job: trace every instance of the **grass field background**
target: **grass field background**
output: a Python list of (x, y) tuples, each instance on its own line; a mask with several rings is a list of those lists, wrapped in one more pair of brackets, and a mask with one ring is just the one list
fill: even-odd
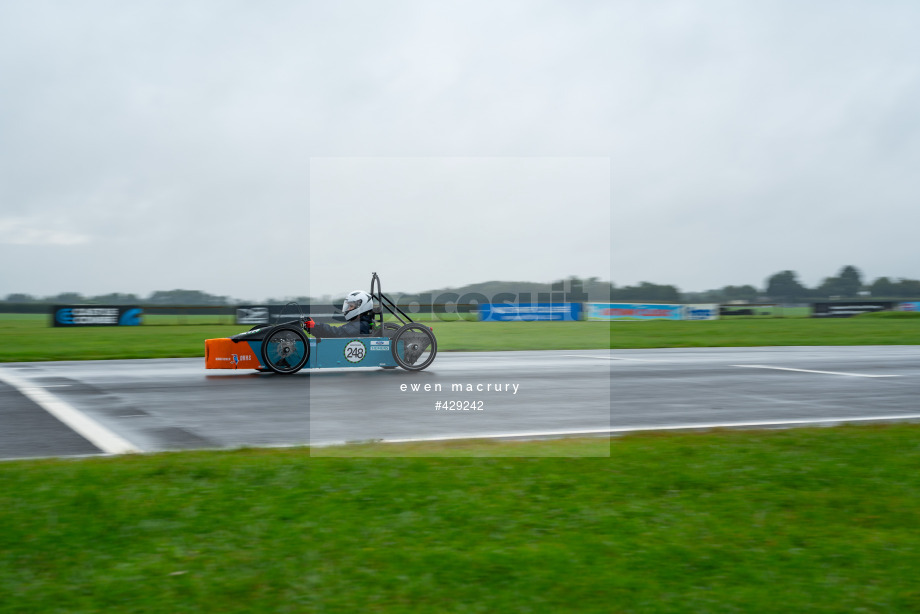
[[(424, 455), (446, 458), (314, 458), (305, 450), (262, 450), (0, 463), (0, 612), (894, 612), (920, 612), (920, 471), (920, 425), (632, 436), (611, 440), (567, 441), (564, 445), (610, 446), (610, 458), (538, 458), (564, 442), (470, 443), (465, 446), (428, 448)], [(534, 458), (496, 458), (505, 447)]]
[[(704, 321), (585, 322), (431, 322), (441, 351), (468, 351), (698, 347), (720, 347), (828, 345), (863, 345), (920, 344), (920, 317), (858, 317), (838, 319), (784, 318), (771, 319), (745, 318)], [(201, 324), (124, 327), (57, 328), (49, 327), (47, 316), (35, 315), (21, 316), (0, 314), (0, 362), (23, 361), (188, 357), (203, 357), (205, 339), (230, 336), (248, 328), (240, 325)]]
[[(657, 434), (534, 442), (459, 441), (446, 443), (372, 444), (310, 449), (191, 452), (99, 458), (0, 462), (0, 613), (63, 612), (842, 612), (920, 612), (920, 530), (920, 424), (811, 429)], [(710, 322), (432, 323), (442, 350), (483, 350), (802, 345), (920, 344), (920, 319), (890, 316), (843, 319), (729, 319)], [(112, 328), (54, 329), (45, 317), (0, 316), (0, 361), (203, 356), (203, 339), (230, 335), (247, 328), (234, 325), (170, 325)]]

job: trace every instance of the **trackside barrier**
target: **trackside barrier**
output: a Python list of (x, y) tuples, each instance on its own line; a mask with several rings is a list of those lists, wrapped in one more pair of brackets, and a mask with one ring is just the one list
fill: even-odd
[(684, 306), (684, 320), (715, 320), (719, 318), (720, 314), (720, 305), (716, 304), (689, 304)]
[(671, 304), (609, 303), (588, 303), (587, 320), (683, 320), (683, 305)]
[[(920, 301), (844, 301), (789, 305), (765, 303), (708, 304), (607, 303), (570, 301), (560, 302), (511, 302), (515, 297), (509, 294), (506, 301), (502, 296), (498, 302), (491, 302), (484, 296), (478, 297), (482, 302), (455, 302), (425, 303), (414, 300), (397, 304), (414, 318), (424, 321), (563, 321), (589, 320), (593, 321), (638, 320), (715, 320), (721, 316), (802, 317), (846, 317), (863, 313), (884, 310), (920, 312)], [(97, 326), (209, 324), (227, 324), (248, 325), (267, 324), (307, 315), (318, 321), (344, 322), (338, 305), (208, 305), (76, 305), (16, 304), (4, 305), (0, 302), (0, 313), (49, 313), (49, 325), (62, 327)]]
[[(232, 308), (236, 324), (245, 325), (267, 324), (295, 318), (302, 314), (311, 317), (317, 322), (340, 323), (345, 321), (341, 311), (341, 305), (319, 305), (305, 304), (296, 306), (274, 305), (243, 305)], [(398, 307), (416, 320), (435, 320), (454, 321), (458, 319), (478, 320), (479, 304), (449, 303), (420, 303), (414, 302), (396, 302)]]
[(587, 320), (631, 320), (635, 321), (648, 320), (714, 320), (719, 318), (719, 304), (692, 304), (688, 305), (678, 304), (619, 303), (586, 303)]
[(234, 324), (234, 315), (235, 311), (234, 307), (215, 305), (192, 305), (188, 306), (180, 305), (148, 305), (143, 307), (144, 311), (143, 318), (143, 325), (147, 326), (154, 325), (213, 325)]
[(135, 306), (113, 305), (54, 305), (51, 310), (51, 322), (54, 327), (114, 326), (136, 326), (141, 324), (142, 308)]
[(531, 303), (515, 304), (511, 303), (497, 304), (480, 304), (480, 321), (484, 322), (491, 321), (577, 321), (581, 319), (582, 303)]
[(891, 301), (848, 301), (835, 303), (827, 302), (818, 302), (813, 304), (813, 308), (812, 317), (819, 318), (830, 318), (849, 317), (865, 313), (891, 310), (896, 304)]
[(266, 324), (295, 319), (301, 316), (308, 316), (319, 322), (345, 322), (340, 309), (332, 305), (249, 305), (236, 307), (236, 324), (251, 325)]

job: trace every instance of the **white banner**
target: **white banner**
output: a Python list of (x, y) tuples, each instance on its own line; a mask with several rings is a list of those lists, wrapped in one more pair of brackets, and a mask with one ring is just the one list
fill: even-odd
[(719, 304), (689, 304), (684, 306), (683, 320), (715, 320), (719, 318), (720, 310)]

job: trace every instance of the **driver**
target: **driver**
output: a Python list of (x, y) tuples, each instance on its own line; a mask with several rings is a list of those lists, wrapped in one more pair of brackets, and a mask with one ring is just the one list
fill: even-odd
[(315, 337), (351, 337), (363, 335), (369, 335), (373, 326), (374, 312), (374, 306), (373, 301), (368, 293), (357, 290), (352, 292), (344, 299), (342, 311), (347, 322), (340, 326), (333, 326), (329, 324), (321, 323), (315, 323), (310, 331)]

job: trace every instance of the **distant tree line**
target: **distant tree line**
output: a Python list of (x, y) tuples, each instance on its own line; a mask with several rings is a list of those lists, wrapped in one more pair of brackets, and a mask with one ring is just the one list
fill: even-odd
[(34, 303), (51, 304), (87, 304), (130, 305), (176, 305), (199, 306), (220, 306), (237, 303), (226, 296), (217, 296), (195, 290), (154, 291), (148, 298), (142, 298), (135, 294), (113, 293), (94, 296), (87, 296), (74, 292), (66, 292), (42, 298), (20, 293), (7, 295), (5, 302), (9, 303), (30, 304)]
[[(882, 300), (920, 299), (920, 280), (880, 277), (869, 283), (864, 282), (861, 271), (848, 264), (835, 276), (825, 278), (816, 288), (808, 288), (800, 282), (796, 271), (786, 270), (769, 276), (761, 289), (752, 285), (727, 285), (722, 288), (700, 292), (681, 292), (676, 286), (642, 282), (636, 285), (619, 286), (593, 277), (583, 279), (575, 276), (549, 283), (494, 281), (472, 284), (456, 288), (442, 288), (419, 293), (385, 292), (399, 302), (454, 302), (475, 301), (477, 296), (494, 297), (500, 294), (526, 298), (533, 302), (550, 298), (582, 302), (725, 303), (736, 301), (797, 303), (817, 300), (867, 298)], [(0, 303), (17, 304), (76, 304), (221, 306), (241, 304), (245, 301), (194, 290), (155, 291), (146, 299), (133, 294), (113, 293), (88, 297), (72, 291), (42, 298), (24, 294), (9, 294)], [(321, 299), (301, 296), (287, 299), (269, 299), (259, 304), (284, 304), (291, 301), (304, 305), (331, 302), (328, 296)]]
[(782, 271), (770, 276), (762, 287), (751, 285), (728, 285), (721, 288), (699, 292), (681, 292), (676, 286), (646, 282), (623, 286), (601, 281), (595, 277), (584, 279), (574, 277), (548, 284), (525, 282), (488, 282), (461, 287), (435, 290), (416, 295), (402, 295), (416, 299), (442, 295), (449, 292), (462, 296), (477, 293), (492, 297), (499, 293), (529, 293), (534, 297), (556, 290), (583, 290), (584, 301), (598, 302), (700, 303), (759, 302), (795, 303), (822, 300), (868, 298), (881, 300), (920, 299), (920, 281), (908, 279), (893, 280), (887, 277), (881, 277), (870, 283), (865, 283), (861, 272), (855, 266), (847, 265), (835, 276), (825, 278), (816, 288), (808, 288), (800, 282), (795, 271)]
[(869, 298), (878, 299), (897, 299), (920, 298), (920, 280), (902, 279), (894, 280), (887, 277), (880, 277), (869, 283), (864, 282), (861, 272), (855, 266), (847, 265), (842, 268), (837, 276), (825, 278), (817, 287), (810, 289), (799, 282), (796, 273), (788, 270), (777, 273), (767, 279), (765, 294), (772, 299), (793, 302), (804, 300)]
[(800, 282), (795, 271), (787, 270), (781, 271), (768, 277), (762, 290), (750, 285), (738, 286), (726, 286), (721, 289), (698, 293), (688, 293), (685, 297), (701, 302), (718, 302), (722, 303), (734, 301), (794, 303), (827, 300), (867, 299), (878, 300), (920, 299), (920, 281), (902, 278), (895, 280), (882, 276), (869, 283), (865, 282), (861, 273), (855, 266), (847, 265), (842, 268), (837, 275), (824, 278), (820, 284), (813, 288), (809, 288)]

